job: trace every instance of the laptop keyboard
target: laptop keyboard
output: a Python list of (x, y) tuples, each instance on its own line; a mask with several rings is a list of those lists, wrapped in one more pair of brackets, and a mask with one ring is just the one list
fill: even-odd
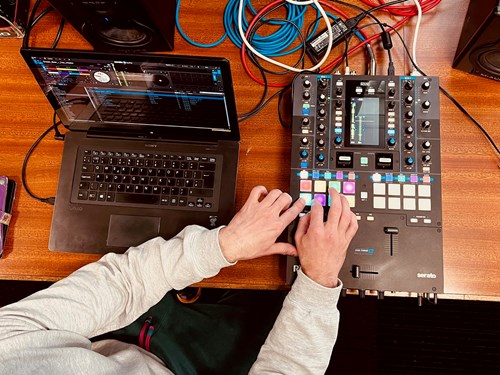
[(215, 178), (217, 163), (221, 162), (222, 156), (200, 156), (189, 154), (156, 154), (89, 149), (85, 149), (82, 154), (78, 193), (76, 199), (82, 201), (109, 204), (143, 205), (174, 206), (185, 209), (215, 209), (214, 194)]

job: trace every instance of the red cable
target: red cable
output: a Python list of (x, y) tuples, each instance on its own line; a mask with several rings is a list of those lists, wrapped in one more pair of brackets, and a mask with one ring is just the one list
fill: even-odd
[[(412, 5), (394, 5), (385, 7), (380, 9), (391, 14), (399, 16), (413, 16), (418, 14), (417, 9), (414, 4)], [(422, 10), (422, 14), (432, 9), (438, 5), (442, 0), (419, 0)], [(364, 3), (372, 7), (374, 7), (388, 3), (384, 0), (378, 0), (378, 3), (373, 0), (360, 0)]]

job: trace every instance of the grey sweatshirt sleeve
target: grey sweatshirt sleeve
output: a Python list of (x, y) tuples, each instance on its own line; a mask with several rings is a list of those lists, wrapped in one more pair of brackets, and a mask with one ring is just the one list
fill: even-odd
[(131, 248), (124, 254), (109, 253), (99, 260), (82, 268), (48, 288), (12, 305), (0, 309), (0, 352), (3, 343), (11, 337), (31, 332), (53, 330), (66, 331), (89, 338), (127, 326), (160, 300), (171, 288), (180, 289), (206, 278), (216, 275), (222, 267), (230, 265), (223, 256), (218, 243), (218, 229), (210, 230), (196, 226), (189, 226), (173, 238), (167, 241), (159, 237), (151, 240), (138, 247)]
[(342, 286), (341, 282), (336, 288), (326, 288), (309, 279), (300, 269), (290, 292), (285, 299), (282, 309), (258, 356), (257, 360), (250, 370), (250, 374), (292, 374), (296, 375), (305, 374), (322, 374), (326, 371), (337, 336), (339, 321), (339, 315), (337, 304)]

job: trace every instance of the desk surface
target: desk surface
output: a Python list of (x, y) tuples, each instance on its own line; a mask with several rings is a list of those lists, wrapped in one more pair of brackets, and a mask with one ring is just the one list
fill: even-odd
[[(449, 100), (441, 96), (442, 182), (445, 294), (500, 297), (500, 178), (499, 161), (492, 148), (480, 132)], [(4, 255), (0, 262), (0, 279), (54, 281), (64, 277), (85, 264), (97, 260), (98, 255), (57, 253), (47, 249), (53, 207), (31, 199), (21, 185), (21, 168), (26, 152), (43, 131), (50, 126), (53, 112), (19, 54), (21, 40), (0, 40), (0, 100), (2, 107), (0, 114), (0, 174), (6, 175), (18, 182), (14, 213)], [(485, 128), (496, 142), (500, 143), (500, 116), (499, 83), (451, 69), (451, 65), (468, 4), (467, 0), (450, 2), (444, 1), (432, 12), (424, 16), (419, 42), (418, 63), (427, 74), (439, 76), (442, 84)], [(241, 207), (252, 186), (259, 184), (288, 191), (290, 156), (290, 133), (279, 124), (277, 112), (277, 101), (273, 100), (262, 112), (241, 124), (241, 148), (237, 190), (237, 208)], [(276, 289), (285, 287), (285, 258), (273, 256), (250, 261), (246, 261), (224, 270), (216, 277), (204, 281), (200, 285), (210, 287), (252, 288)], [(251, 110), (261, 97), (262, 87), (251, 80), (243, 70), (238, 50), (229, 40), (214, 49), (193, 48), (176, 34), (174, 53), (225, 56), (231, 60), (239, 114)], [(28, 185), (38, 196), (51, 196), (55, 194), (63, 143), (49, 137), (39, 145), (31, 158), (27, 171)], [(222, 25), (215, 21), (221, 18), (224, 5), (214, 1), (198, 3), (182, 23), (185, 32), (198, 41), (210, 42), (222, 34)], [(53, 11), (40, 22), (32, 33), (31, 46), (50, 46), (58, 27), (59, 18)], [(91, 49), (90, 45), (68, 25), (58, 48)], [(408, 61), (395, 36), (393, 53), (397, 73), (408, 72)], [(359, 72), (363, 72), (365, 62), (362, 51), (350, 57), (351, 65)], [(213, 35), (208, 35), (200, 19), (211, 19)], [(403, 30), (404, 37), (409, 40), (414, 29), (408, 25)], [(192, 2), (183, 2), (185, 7), (194, 7)], [(374, 43), (378, 55), (382, 56), (380, 47)], [(379, 63), (379, 73), (386, 69)]]

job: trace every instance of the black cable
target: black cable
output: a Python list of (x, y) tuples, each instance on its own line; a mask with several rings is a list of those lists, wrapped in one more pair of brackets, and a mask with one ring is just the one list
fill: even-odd
[(45, 9), (34, 19), (30, 25), (31, 29), (32, 28), (47, 14), (53, 10), (53, 8), (54, 7), (50, 6)]
[(29, 38), (32, 27), (33, 19), (34, 21), (35, 14), (41, 2), (41, 0), (36, 0), (36, 1), (34, 5), (30, 14), (25, 33), (22, 46), (27, 49), (29, 45)]
[(65, 24), (65, 19), (63, 18), (61, 18), (60, 25), (54, 41), (51, 47), (53, 49), (55, 49), (57, 46), (62, 35)]
[(61, 124), (61, 121), (55, 123), (56, 116), (54, 113), (54, 121), (52, 125), (38, 138), (30, 148), (27, 153), (24, 159), (22, 167), (21, 176), (22, 183), (24, 188), (30, 197), (41, 202), (49, 204), (54, 206), (55, 201), (55, 197), (51, 197), (43, 198), (34, 195), (28, 187), (26, 180), (26, 170), (29, 159), (31, 155), (40, 142), (45, 138), (50, 131), (54, 129), (56, 132), (56, 134), (60, 134), (57, 127)]
[[(482, 133), (490, 143), (497, 153), (500, 155), (500, 150), (494, 141), (484, 128), (464, 107), (450, 94), (440, 85), (439, 87), (441, 91), (457, 108), (471, 120)], [(404, 40), (400, 34), (395, 28), (391, 26), (386, 24), (386, 26), (392, 28), (398, 36), (401, 41), (406, 52), (412, 64), (417, 71), (424, 76), (428, 75), (420, 69), (416, 64), (413, 59), (409, 50)]]

